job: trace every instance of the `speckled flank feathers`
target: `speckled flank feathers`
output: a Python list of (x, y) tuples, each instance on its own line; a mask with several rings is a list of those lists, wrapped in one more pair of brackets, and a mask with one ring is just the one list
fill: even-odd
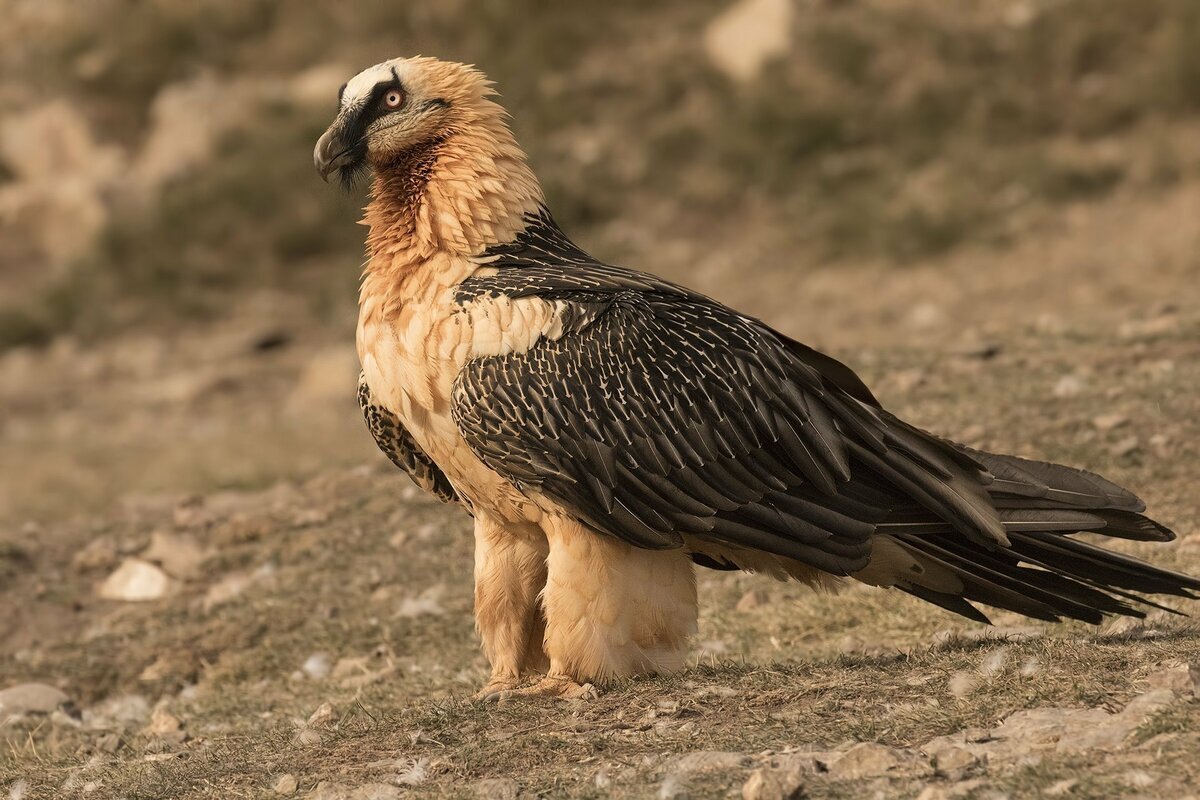
[(1099, 621), (1107, 614), (1141, 615), (1149, 594), (1190, 596), (1200, 582), (1072, 538), (1079, 531), (1161, 542), (1173, 534), (1145, 516), (1136, 496), (1093, 474), (1066, 467), (973, 451), (914, 428), (885, 411), (850, 368), (706, 297), (648, 274), (604, 264), (577, 248), (557, 226), (486, 79), (473, 68), (419, 57), (384, 62), (351, 79), (342, 93), (338, 118), (318, 144), (314, 156), (322, 175), (368, 168), (375, 174), (365, 218), (369, 256), (362, 282), (357, 342), (363, 370), (360, 399), (372, 433), (388, 456), (425, 489), (466, 506), (475, 516), (476, 621), (493, 674), (480, 697), (526, 694), (580, 695), (583, 682), (679, 669), (696, 624), (695, 566), (747, 570), (830, 589), (846, 578), (899, 589), (973, 619), (987, 621), (972, 600), (1039, 618)]

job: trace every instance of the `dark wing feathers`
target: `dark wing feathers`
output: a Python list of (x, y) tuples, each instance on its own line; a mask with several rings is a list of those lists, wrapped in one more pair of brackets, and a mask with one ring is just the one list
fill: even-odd
[(358, 388), (359, 403), (369, 430), (379, 447), (395, 465), (409, 475), (418, 486), (445, 502), (463, 502), (444, 474), (415, 442), (409, 432), (392, 412), (375, 403), (365, 377), (360, 373)]
[[(1094, 622), (1109, 613), (1140, 614), (1131, 602), (1157, 605), (1133, 593), (1189, 594), (1200, 582), (1064, 536), (1084, 530), (1139, 540), (1168, 540), (1171, 532), (1140, 514), (1144, 506), (1134, 495), (1099, 476), (1062, 466), (975, 451), (916, 429), (885, 411), (853, 372), (840, 363), (690, 290), (655, 277), (596, 262), (580, 250), (542, 213), (516, 241), (485, 254), (492, 269), (459, 285), (460, 303), (484, 295), (533, 296), (565, 302), (564, 336), (540, 341), (528, 351), (470, 361), (456, 382), (452, 409), (461, 433), (483, 461), (522, 489), (547, 496), (598, 531), (652, 550), (681, 547), (684, 535), (795, 559), (832, 574), (851, 574), (868, 566), (875, 537), (884, 536), (951, 583), (925, 585), (901, 578), (897, 588), (973, 619), (987, 621), (968, 601), (978, 601), (1048, 620), (1066, 616)], [(694, 561), (717, 569), (733, 566), (718, 557), (695, 553)], [(951, 595), (929, 587), (960, 584), (963, 591)]]

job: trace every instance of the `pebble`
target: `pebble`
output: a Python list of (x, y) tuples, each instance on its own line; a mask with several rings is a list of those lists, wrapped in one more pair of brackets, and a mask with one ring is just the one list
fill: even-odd
[(69, 698), (65, 693), (53, 686), (37, 683), (24, 683), (0, 691), (0, 719), (13, 715), (36, 714), (49, 714), (69, 702)]
[(785, 800), (786, 797), (782, 783), (773, 772), (757, 768), (743, 784), (741, 792), (743, 800)]
[(85, 572), (90, 570), (110, 568), (118, 560), (118, 552), (115, 539), (111, 536), (100, 536), (92, 540), (72, 557), (71, 564), (76, 571)]
[(863, 742), (856, 744), (839, 757), (826, 764), (831, 777), (842, 779), (858, 779), (882, 776), (902, 764), (904, 754), (897, 750), (877, 743)]
[(322, 740), (321, 735), (315, 730), (306, 727), (297, 732), (295, 738), (295, 742), (300, 745), (311, 746), (320, 744)]
[(1200, 697), (1200, 661), (1191, 664), (1179, 662), (1161, 665), (1160, 669), (1148, 676), (1147, 681), (1151, 690), (1168, 689), (1183, 697), (1193, 696)]
[(99, 597), (106, 599), (130, 602), (138, 602), (156, 600), (165, 596), (172, 590), (172, 580), (163, 570), (153, 564), (138, 558), (126, 558), (121, 564), (99, 587)]
[(333, 717), (334, 710), (331, 703), (325, 702), (320, 705), (309, 717), (306, 724), (311, 727), (319, 727), (327, 725)]
[(296, 777), (289, 772), (280, 776), (276, 781), (273, 787), (273, 791), (278, 795), (287, 796), (293, 795), (298, 790), (298, 783)]
[(323, 652), (316, 652), (309, 656), (302, 666), (301, 669), (304, 674), (311, 679), (316, 680), (322, 680), (328, 676), (332, 669), (332, 660), (330, 654)]
[(933, 760), (936, 771), (952, 780), (960, 780), (981, 764), (981, 759), (965, 748), (957, 747), (948, 747), (937, 752)]
[(1077, 396), (1086, 388), (1086, 384), (1084, 380), (1074, 375), (1063, 375), (1057, 382), (1053, 388), (1052, 392), (1055, 397), (1064, 399)]
[(201, 565), (207, 555), (192, 535), (157, 531), (152, 534), (150, 546), (141, 554), (144, 560), (157, 563), (171, 576), (184, 580), (194, 578), (199, 574)]

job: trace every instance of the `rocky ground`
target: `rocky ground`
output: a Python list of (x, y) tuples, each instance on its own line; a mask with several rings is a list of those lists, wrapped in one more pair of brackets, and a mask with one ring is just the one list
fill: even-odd
[(362, 231), (351, 224), (360, 198), (331, 193), (313, 177), (308, 156), (345, 72), (404, 48), (479, 61), (498, 79), (562, 222), (598, 255), (682, 280), (848, 362), (901, 417), (970, 445), (1086, 466), (1136, 490), (1180, 538), (1167, 545), (1115, 545), (1174, 568), (1200, 573), (1200, 135), (1200, 18), (1190, 0), (1117, 0), (1104, 4), (994, 0), (959, 7), (925, 0), (678, 2), (582, 16), (571, 3), (512, 19), (486, 2), (359, 6), (199, 0), (193, 4), (71, 3), (4, 1), (0, 128), (0, 784), (0, 798), (157, 798), (628, 797), (859, 798), (1190, 797), (1200, 783), (1200, 629), (1191, 617), (1160, 612), (1099, 627), (1036, 624), (1002, 612), (988, 630), (902, 595), (855, 586), (832, 597), (746, 575), (703, 572), (701, 628), (688, 669), (676, 676), (605, 686), (594, 701), (473, 704), (487, 670), (472, 632), (470, 520), (422, 496), (373, 448), (354, 403), (353, 298)]
[[(1102, 628), (1036, 625), (1004, 613), (988, 631), (903, 596), (859, 587), (830, 597), (744, 575), (704, 574), (701, 631), (692, 664), (682, 675), (606, 687), (593, 702), (475, 705), (467, 699), (486, 674), (471, 628), (469, 522), (460, 512), (423, 498), (370, 447), (350, 395), (355, 368), (348, 341), (292, 334), (256, 318), (164, 339), (129, 334), (94, 348), (65, 341), (47, 350), (12, 350), (0, 360), (7, 413), (4, 476), (7, 527), (0, 543), (0, 676), (3, 744), (0, 780), (13, 797), (273, 797), (516, 796), (743, 797), (1182, 797), (1198, 776), (1200, 631), (1189, 618), (1155, 612), (1144, 622), (1117, 620)], [(1157, 516), (1182, 534), (1176, 543), (1129, 548), (1164, 564), (1200, 571), (1199, 505), (1193, 489), (1200, 437), (1200, 314), (1182, 292), (1196, 272), (1197, 204), (1186, 192), (1139, 211), (1113, 203), (1076, 210), (1064, 221), (1078, 236), (1049, 235), (1006, 257), (972, 250), (902, 275), (868, 266), (821, 271), (798, 280), (788, 315), (769, 297), (749, 307), (800, 337), (818, 341), (858, 367), (888, 405), (927, 428), (982, 446), (1088, 465), (1142, 492)], [(1155, 257), (1127, 267), (1116, 220), (1162, 226)]]

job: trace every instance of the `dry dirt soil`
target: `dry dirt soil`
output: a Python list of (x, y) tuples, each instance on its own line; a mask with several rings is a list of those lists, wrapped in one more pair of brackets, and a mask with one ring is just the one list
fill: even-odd
[(362, 231), (352, 224), (358, 202), (318, 183), (307, 160), (346, 74), (397, 52), (428, 52), (483, 64), (498, 81), (561, 222), (597, 255), (683, 281), (848, 362), (894, 412), (931, 431), (983, 448), (1085, 466), (1137, 491), (1178, 540), (1116, 548), (1200, 574), (1200, 14), (1195, 0), (836, 0), (796, 1), (790, 49), (744, 84), (714, 70), (706, 32), (732, 2), (544, 4), (540, 2), (342, 3), (0, 0), (0, 65), (0, 585), (0, 798), (562, 798), (1183, 798), (1200, 794), (1200, 602), (1100, 626), (1037, 624), (1000, 612), (988, 630), (903, 595), (859, 587), (829, 596), (750, 575), (702, 572), (700, 636), (682, 674), (600, 687), (592, 701), (471, 703), (487, 672), (472, 629), (470, 519), (421, 495), (375, 450), (355, 405), (354, 294)]
[[(902, 595), (859, 587), (829, 597), (744, 574), (703, 573), (701, 633), (690, 666), (680, 675), (606, 686), (591, 701), (472, 704), (486, 667), (471, 629), (471, 525), (464, 514), (423, 497), (374, 452), (354, 408), (351, 333), (289, 335), (279, 309), (169, 336), (124, 334), (95, 345), (64, 339), (46, 349), (12, 349), (0, 358), (6, 431), (0, 565), (0, 688), (35, 681), (61, 688), (70, 701), (51, 713), (11, 714), (0, 726), (0, 784), (14, 798), (61, 797), (496, 797), (1183, 797), (1200, 781), (1200, 630), (1191, 618), (1162, 612), (1101, 627), (1035, 624), (1001, 613), (988, 631)], [(1199, 572), (1200, 315), (1195, 287), (1200, 246), (1200, 189), (1183, 185), (1150, 203), (1120, 197), (1064, 210), (1043, 232), (1004, 252), (970, 248), (908, 270), (864, 264), (804, 272), (767, 296), (746, 285), (693, 282), (835, 353), (860, 370), (888, 405), (920, 425), (974, 445), (1086, 465), (1140, 491), (1156, 516), (1180, 532), (1176, 543), (1128, 547), (1163, 564)], [(130, 558), (168, 578), (163, 597), (136, 602), (104, 599), (99, 592)]]

